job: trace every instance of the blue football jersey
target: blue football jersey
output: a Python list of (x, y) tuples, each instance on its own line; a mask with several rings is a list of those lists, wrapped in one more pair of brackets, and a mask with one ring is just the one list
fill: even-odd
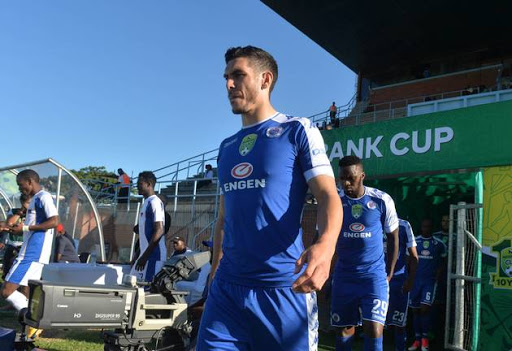
[(218, 160), (218, 173), (219, 185), (224, 198), (224, 223), (223, 256), (215, 277), (235, 283), (248, 286), (290, 286), (298, 276), (294, 271), (296, 261), (304, 250), (302, 239), (301, 217), (309, 180), (320, 175), (334, 177), (332, 168), (326, 154), (323, 139), (318, 129), (306, 118), (293, 118), (279, 113), (274, 116), (255, 125), (245, 127), (234, 135), (224, 140), (220, 146)]
[[(398, 256), (394, 271), (394, 276), (399, 276), (405, 274), (407, 275), (406, 263), (407, 263), (408, 250), (409, 248), (417, 246), (413, 232), (410, 224), (407, 220), (399, 219), (399, 232), (398, 236), (399, 240), (399, 249)], [(387, 254), (386, 236), (384, 236), (384, 254)]]
[(350, 198), (341, 190), (340, 195), (342, 200), (344, 217), (341, 232), (338, 239), (336, 252), (339, 260), (336, 265), (336, 274), (346, 276), (374, 274), (386, 274), (384, 257), (383, 238), (384, 232), (389, 233), (398, 228), (398, 219), (393, 200), (387, 193), (371, 187), (365, 187), (365, 192), (363, 196), (357, 199)]
[(422, 236), (417, 236), (416, 238), (419, 261), (416, 276), (416, 280), (431, 279), (435, 279), (438, 268), (439, 269), (442, 259), (446, 257), (446, 248), (442, 241), (434, 237), (426, 238)]

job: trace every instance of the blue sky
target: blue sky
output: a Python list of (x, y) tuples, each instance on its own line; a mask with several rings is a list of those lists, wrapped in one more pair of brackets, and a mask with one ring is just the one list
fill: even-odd
[(264, 48), (274, 56), (279, 65), (280, 74), (272, 99), (275, 109), (288, 114), (308, 116), (327, 109), (333, 100), (339, 105), (348, 102), (355, 90), (356, 76), (336, 59), (259, 1), (239, 0), (163, 0), (143, 1), (121, 0), (59, 0), (35, 1), (18, 0), (0, 2), (0, 119), (3, 123), (3, 149), (0, 166), (4, 166), (52, 157), (67, 167), (76, 169), (87, 166), (104, 166), (113, 171), (121, 167), (129, 174), (155, 169), (218, 147), (221, 140), (241, 129), (240, 117), (231, 113), (224, 86), (224, 51), (231, 46), (255, 45)]

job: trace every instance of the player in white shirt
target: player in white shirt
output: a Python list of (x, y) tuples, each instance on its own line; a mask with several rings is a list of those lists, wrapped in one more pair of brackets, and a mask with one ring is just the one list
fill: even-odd
[(131, 274), (136, 276), (143, 281), (152, 281), (153, 277), (161, 268), (166, 259), (167, 254), (165, 242), (162, 238), (164, 234), (164, 223), (165, 219), (164, 206), (162, 202), (154, 192), (154, 187), (156, 183), (156, 177), (152, 172), (146, 171), (140, 173), (138, 177), (137, 186), (139, 194), (143, 196), (145, 200), (142, 208), (139, 213), (139, 233), (140, 255), (132, 268)]
[[(28, 279), (40, 279), (43, 265), (49, 263), (52, 248), (54, 228), (58, 225), (59, 221), (58, 213), (51, 195), (42, 189), (39, 183), (39, 176), (35, 171), (28, 169), (22, 171), (17, 175), (16, 179), (19, 189), (22, 194), (32, 196), (27, 212), (25, 222), (14, 226), (2, 229), (14, 233), (19, 233), (23, 232), (23, 243), (18, 256), (6, 277), (5, 281), (1, 289), (1, 294), (13, 307), (19, 311), (28, 306), (28, 298), (29, 294)], [(21, 292), (17, 289), (21, 287)]]

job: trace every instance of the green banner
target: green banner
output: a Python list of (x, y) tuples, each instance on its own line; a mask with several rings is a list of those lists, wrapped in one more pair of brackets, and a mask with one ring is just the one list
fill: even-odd
[(343, 127), (322, 132), (329, 158), (336, 171), (338, 159), (347, 155), (356, 155), (363, 159), (366, 172), (372, 177), (481, 167), (485, 166), (506, 165), (512, 163), (512, 138), (510, 134), (512, 127), (512, 101), (506, 101), (412, 117), (357, 126)]

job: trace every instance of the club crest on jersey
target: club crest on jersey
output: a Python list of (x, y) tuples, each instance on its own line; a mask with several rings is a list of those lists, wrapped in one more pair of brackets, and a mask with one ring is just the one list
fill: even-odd
[(365, 226), (363, 224), (359, 223), (355, 222), (357, 223), (352, 223), (349, 227), (350, 230), (354, 232), (362, 232), (365, 228)]
[(246, 156), (253, 148), (257, 139), (257, 134), (252, 133), (248, 135), (243, 138), (239, 147), (239, 152), (242, 156)]
[(374, 210), (372, 209), (376, 209), (377, 205), (374, 201), (369, 201), (367, 204), (367, 206), (368, 208)]
[(424, 249), (428, 249), (430, 245), (430, 242), (428, 241), (423, 241), (423, 247)]
[(266, 136), (270, 138), (276, 138), (282, 135), (283, 131), (283, 128), (279, 126), (275, 126), (277, 127), (271, 127), (266, 130)]
[(253, 171), (253, 167), (252, 164), (245, 162), (236, 165), (232, 168), (231, 173), (232, 176), (237, 179), (242, 179), (246, 178), (251, 175)]
[(351, 209), (351, 213), (354, 218), (357, 219), (362, 216), (363, 210), (363, 206), (360, 204), (354, 204), (356, 205), (352, 205)]

